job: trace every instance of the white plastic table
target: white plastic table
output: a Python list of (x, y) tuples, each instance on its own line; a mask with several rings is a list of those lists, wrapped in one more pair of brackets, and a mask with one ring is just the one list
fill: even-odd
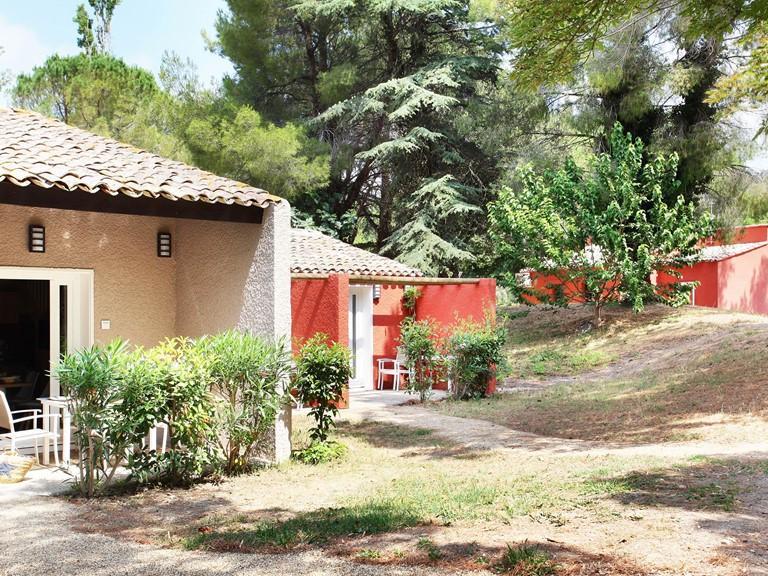
[[(38, 398), (42, 405), (43, 425), (45, 430), (50, 431), (59, 432), (56, 430), (51, 430), (51, 421), (58, 424), (58, 419), (53, 419), (48, 416), (55, 410), (61, 415), (62, 427), (61, 437), (62, 459), (62, 465), (67, 466), (70, 464), (71, 454), (71, 442), (70, 438), (71, 428), (71, 416), (69, 408), (70, 398), (63, 396), (55, 396), (57, 397)], [(46, 438), (43, 445), (43, 463), (47, 465), (50, 459), (49, 448), (49, 440)]]

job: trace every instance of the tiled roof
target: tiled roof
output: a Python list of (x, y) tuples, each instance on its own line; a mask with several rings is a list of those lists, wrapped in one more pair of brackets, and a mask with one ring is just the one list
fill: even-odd
[(408, 277), (419, 277), (424, 275), (419, 271), (389, 258), (372, 253), (315, 231), (303, 229), (292, 229), (291, 271), (295, 273), (324, 274), (341, 274), (375, 276)]
[(748, 252), (757, 248), (768, 245), (768, 242), (755, 242), (753, 243), (734, 244), (717, 246), (708, 246), (701, 249), (698, 260), (712, 262), (719, 261)]
[(162, 197), (172, 200), (185, 200), (264, 207), (281, 199), (264, 191), (118, 142), (65, 124), (33, 112), (0, 108), (0, 181), (7, 180), (18, 186), (35, 185), (46, 188), (56, 187), (67, 191), (80, 190), (92, 193), (104, 192), (114, 196), (121, 193), (133, 197)]

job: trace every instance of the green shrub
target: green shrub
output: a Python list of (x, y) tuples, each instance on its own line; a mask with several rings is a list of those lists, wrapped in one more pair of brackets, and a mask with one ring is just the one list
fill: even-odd
[[(125, 343), (117, 340), (104, 347), (97, 346), (64, 356), (55, 371), (65, 394), (71, 396), (75, 443), (80, 454), (76, 485), (83, 496), (90, 497), (101, 494), (113, 482), (116, 470), (125, 463), (133, 479), (139, 483), (156, 482), (173, 485), (186, 485), (219, 470), (232, 473), (245, 469), (250, 455), (272, 424), (284, 398), (283, 384), (289, 371), (289, 357), (284, 343), (270, 344), (250, 335), (228, 332), (196, 341), (180, 338), (168, 340), (153, 348), (129, 350)], [(162, 453), (148, 449), (144, 441), (151, 429), (161, 423), (168, 427), (168, 449)]]
[(330, 429), (334, 426), (334, 418), (338, 413), (338, 405), (351, 377), (351, 357), (348, 348), (338, 343), (330, 343), (327, 335), (318, 333), (303, 344), (296, 358), (295, 387), (301, 402), (310, 407), (310, 415), (315, 419), (315, 424), (310, 431), (310, 437), (313, 442), (326, 443)]
[(469, 321), (460, 323), (448, 340), (448, 352), (450, 360), (450, 370), (453, 382), (453, 395), (459, 399), (465, 399), (481, 397), (485, 396), (488, 384), (491, 378), (495, 377), (498, 367), (504, 362), (503, 348), (506, 338), (506, 333), (503, 327), (494, 325), (489, 318), (482, 324)]
[(405, 318), (400, 326), (400, 342), (406, 354), (408, 367), (412, 373), (408, 380), (408, 391), (419, 394), (420, 401), (424, 402), (429, 396), (433, 385), (437, 379), (442, 365), (437, 343), (437, 332), (434, 322), (430, 320), (417, 321), (411, 318)]
[(322, 442), (313, 442), (305, 448), (294, 452), (293, 458), (303, 463), (315, 465), (332, 461), (341, 458), (347, 454), (347, 447), (340, 442), (329, 440)]
[(417, 302), (421, 295), (421, 291), (419, 288), (412, 286), (406, 286), (403, 291), (403, 294), (401, 300), (405, 314), (409, 317), (415, 317)]
[[(215, 400), (211, 390), (212, 379), (211, 375), (212, 359), (191, 340), (183, 338), (169, 339), (154, 348), (138, 353), (139, 361), (131, 364), (132, 370), (126, 374), (126, 380), (136, 382), (150, 376), (158, 390), (153, 395), (153, 402), (160, 401), (158, 419), (154, 422), (163, 422), (168, 426), (169, 450), (160, 454), (144, 449), (135, 451), (129, 459), (129, 467), (135, 477), (141, 481), (151, 480), (171, 485), (186, 485), (218, 469), (220, 465), (222, 456), (218, 444), (218, 437), (221, 427), (217, 421)], [(140, 404), (125, 407), (126, 412), (144, 409)]]
[(104, 347), (94, 346), (63, 357), (54, 371), (54, 375), (59, 379), (63, 393), (71, 398), (73, 440), (78, 450), (78, 473), (75, 484), (82, 496), (91, 497), (100, 493), (109, 486), (126, 450), (136, 438), (131, 432), (132, 424), (124, 419), (119, 407), (122, 396), (121, 376), (127, 356), (127, 345), (124, 341), (116, 340)]
[(203, 338), (198, 343), (199, 350), (210, 358), (213, 390), (217, 398), (217, 420), (224, 433), (219, 435), (221, 447), (226, 459), (225, 470), (228, 474), (249, 470), (251, 457), (275, 422), (278, 413), (287, 400), (285, 385), (290, 369), (290, 355), (283, 341), (272, 343), (248, 333), (228, 331), (214, 336)]

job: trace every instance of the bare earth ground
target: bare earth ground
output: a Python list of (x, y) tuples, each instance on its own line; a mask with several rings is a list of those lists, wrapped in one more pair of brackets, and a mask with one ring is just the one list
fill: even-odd
[[(9, 574), (416, 574), (459, 573), (491, 570), (508, 545), (536, 544), (556, 561), (558, 575), (768, 575), (768, 445), (765, 441), (767, 319), (692, 309), (682, 312), (654, 309), (639, 317), (615, 309), (605, 331), (574, 336), (586, 312), (536, 310), (512, 320), (510, 393), (490, 401), (395, 405), (370, 400), (402, 398), (377, 394), (354, 398), (337, 435), (349, 448), (349, 455), (340, 462), (313, 467), (294, 463), (216, 484), (202, 484), (187, 490), (154, 490), (92, 502), (20, 495), (13, 503), (0, 492), (0, 515), (13, 530), (0, 531), (0, 575)], [(372, 504), (387, 510), (388, 529), (373, 533), (350, 532), (324, 541), (312, 540), (311, 529), (317, 511), (368, 510)], [(289, 542), (265, 545), (251, 538), (265, 524), (299, 519), (305, 531)], [(296, 437), (301, 444), (305, 423), (300, 415)], [(401, 521), (397, 514), (417, 514), (418, 521)]]

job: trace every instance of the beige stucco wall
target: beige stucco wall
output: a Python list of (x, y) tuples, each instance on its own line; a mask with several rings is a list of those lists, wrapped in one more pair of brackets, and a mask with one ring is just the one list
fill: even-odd
[[(69, 268), (90, 269), (94, 270), (94, 337), (97, 342), (106, 342), (118, 336), (139, 345), (151, 346), (175, 331), (175, 259), (157, 258), (156, 253), (157, 232), (162, 228), (173, 233), (174, 221), (151, 217), (141, 217), (13, 206), (0, 204), (0, 266), (23, 266), (47, 268)], [(27, 248), (28, 226), (33, 223), (46, 227), (46, 253), (30, 253)], [(111, 330), (101, 330), (100, 322), (103, 318), (111, 321)]]
[[(119, 336), (139, 345), (150, 346), (169, 336), (181, 335), (193, 337), (235, 327), (270, 336), (290, 333), (290, 267), (289, 263), (290, 227), (287, 204), (266, 210), (263, 225), (107, 214), (0, 205), (0, 266), (25, 266), (47, 268), (78, 268), (94, 270), (94, 332), (96, 341), (102, 343)], [(46, 254), (29, 253), (27, 247), (27, 229), (32, 222), (46, 227)], [(173, 258), (156, 257), (157, 233), (160, 229), (173, 234)], [(111, 320), (111, 330), (100, 329), (101, 319)]]

